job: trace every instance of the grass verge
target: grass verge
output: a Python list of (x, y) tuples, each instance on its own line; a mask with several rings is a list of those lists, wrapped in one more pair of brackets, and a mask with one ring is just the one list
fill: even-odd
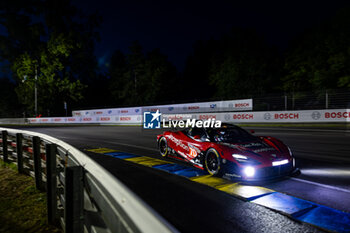
[(7, 164), (0, 160), (0, 232), (17, 232), (15, 233), (26, 232), (40, 233), (47, 232), (62, 232), (61, 230), (53, 226), (47, 224), (46, 193), (40, 192), (36, 190), (33, 178), (22, 174), (19, 174), (15, 165)]

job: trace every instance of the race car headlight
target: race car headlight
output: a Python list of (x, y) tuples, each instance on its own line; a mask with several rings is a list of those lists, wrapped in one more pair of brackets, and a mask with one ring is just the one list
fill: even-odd
[(284, 159), (284, 160), (277, 161), (273, 161), (272, 164), (274, 166), (278, 166), (283, 165), (288, 163), (288, 159)]
[(256, 165), (261, 163), (257, 161), (244, 155), (238, 154), (232, 154), (232, 157), (238, 162), (242, 164), (247, 164)]
[(243, 155), (237, 154), (232, 154), (233, 157), (237, 160), (248, 160), (248, 157)]
[(253, 177), (255, 174), (255, 169), (253, 167), (249, 166), (248, 166), (244, 168), (243, 172), (246, 176), (247, 177)]

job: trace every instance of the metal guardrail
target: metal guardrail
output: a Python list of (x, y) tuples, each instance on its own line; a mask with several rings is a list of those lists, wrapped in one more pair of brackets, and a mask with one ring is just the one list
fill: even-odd
[(0, 158), (9, 163), (16, 163), (19, 172), (34, 177), (37, 190), (47, 191), (47, 215), (49, 224), (61, 225), (65, 232), (148, 232), (152, 233), (161, 232), (179, 232), (167, 222), (116, 178), (86, 155), (80, 151), (66, 143), (50, 136), (34, 132), (12, 129), (0, 128), (1, 133)]
[(15, 124), (27, 124), (28, 122), (27, 118), (0, 118), (0, 124), (6, 125)]

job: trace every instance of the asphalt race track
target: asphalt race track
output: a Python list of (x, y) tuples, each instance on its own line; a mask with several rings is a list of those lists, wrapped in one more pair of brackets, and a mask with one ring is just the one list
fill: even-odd
[[(102, 148), (107, 148), (139, 155), (160, 158), (157, 148), (156, 135), (164, 130), (144, 130), (140, 127), (106, 126), (82, 126), (78, 127), (32, 127), (23, 129), (44, 133), (58, 138), (82, 150), (93, 158), (121, 180), (178, 229), (182, 232), (317, 232), (321, 230), (307, 224), (298, 222), (276, 212), (255, 204), (243, 201), (212, 188), (181, 177), (107, 156), (86, 151), (87, 149)], [(284, 179), (265, 183), (259, 183), (258, 185), (286, 194), (346, 212), (350, 212), (350, 131), (346, 130), (305, 129), (289, 128), (254, 128), (256, 135), (272, 136), (280, 139), (290, 146), (296, 158), (297, 165), (301, 170), (302, 174), (297, 177), (288, 177)]]

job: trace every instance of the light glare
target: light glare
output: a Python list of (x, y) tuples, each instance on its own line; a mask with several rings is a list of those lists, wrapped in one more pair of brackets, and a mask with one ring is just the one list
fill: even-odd
[(248, 177), (253, 177), (255, 174), (255, 169), (253, 167), (247, 166), (249, 167), (245, 167), (244, 170), (244, 174)]

